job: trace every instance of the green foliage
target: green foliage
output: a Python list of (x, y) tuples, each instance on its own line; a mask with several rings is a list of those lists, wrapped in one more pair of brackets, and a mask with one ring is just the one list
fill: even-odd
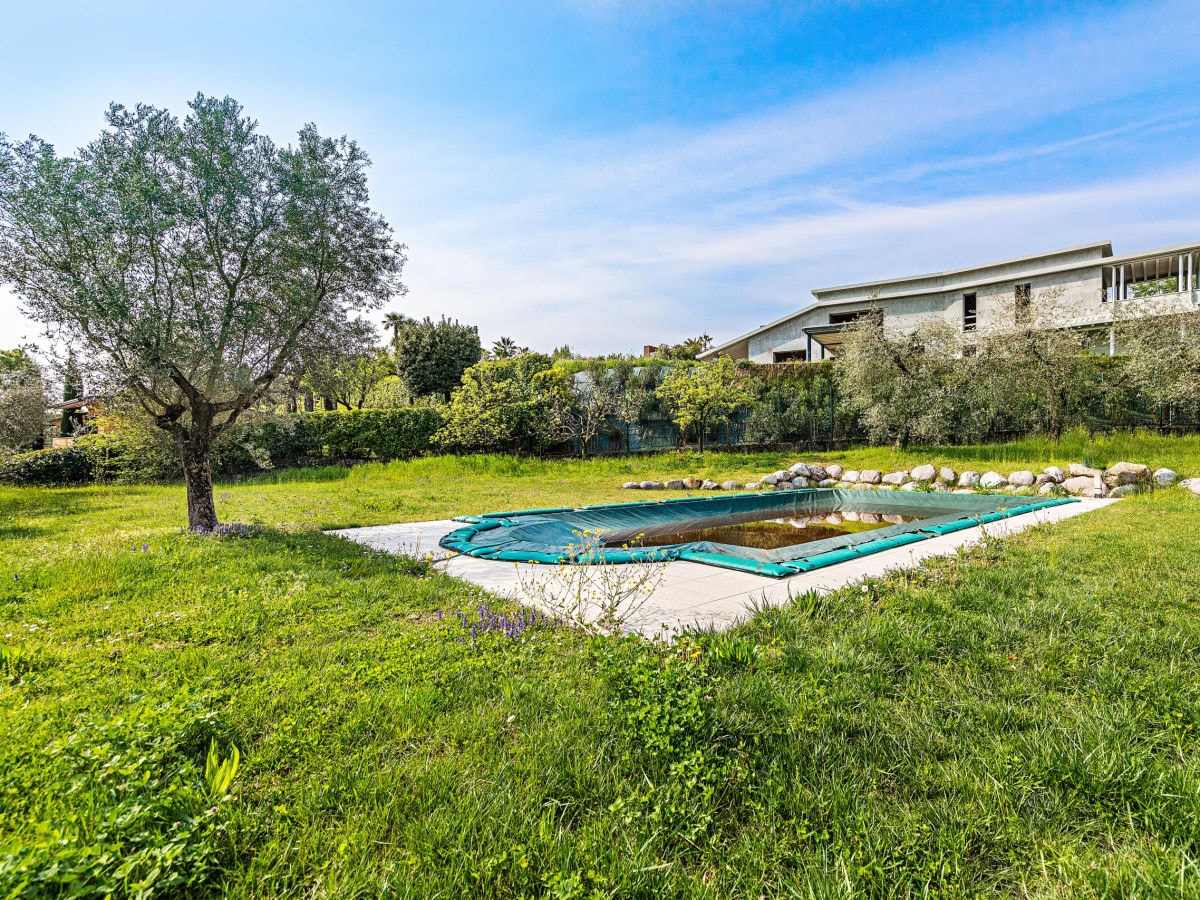
[(954, 387), (955, 360), (959, 350), (956, 335), (946, 323), (927, 324), (904, 334), (888, 333), (869, 317), (848, 328), (838, 361), (837, 372), (839, 386), (848, 403), (859, 413), (872, 441), (878, 443), (889, 442), (902, 449), (911, 442), (940, 443), (949, 434), (954, 418), (953, 410), (957, 397)]
[(726, 419), (738, 408), (749, 404), (753, 398), (743, 381), (736, 373), (732, 361), (727, 357), (722, 357), (713, 362), (675, 366), (668, 370), (655, 395), (668, 407), (676, 424), (682, 432), (694, 427), (697, 434), (700, 452), (704, 450), (704, 439), (709, 428)]
[(9, 897), (116, 895), (134, 897), (184, 895), (198, 891), (217, 874), (228, 844), (221, 808), (236, 771), (236, 764), (220, 763), (210, 782), (198, 763), (205, 737), (218, 727), (209, 697), (181, 694), (169, 699), (137, 699), (111, 717), (84, 716), (71, 733), (54, 739), (44, 749), (9, 745), (0, 748), (0, 795), (6, 799), (0, 817), (0, 889)]
[(709, 671), (699, 646), (686, 638), (672, 645), (646, 643), (635, 637), (598, 645), (595, 651), (610, 692), (610, 706), (623, 754), (621, 762), (632, 767), (627, 781), (634, 789), (611, 804), (610, 811), (627, 827), (649, 828), (659, 842), (695, 844), (701, 841), (722, 812), (730, 782), (745, 775), (737, 756), (741, 749), (721, 729), (714, 708), (718, 683)]
[[(286, 465), (300, 456), (328, 459), (403, 459), (428, 451), (432, 436), (444, 425), (445, 417), (440, 409), (431, 407), (409, 407), (394, 409), (367, 409), (326, 413), (318, 412), (295, 417), (290, 448), (280, 447), (272, 457), (276, 465)], [(263, 441), (263, 449), (270, 453), (271, 443)], [(282, 439), (282, 431), (277, 429), (276, 433)]]
[(556, 425), (553, 415), (553, 405), (547, 392), (552, 386), (534, 377), (552, 368), (552, 361), (542, 354), (528, 354), (509, 359), (486, 360), (471, 367), (463, 374), (461, 386), (454, 393), (448, 409), (445, 427), (433, 437), (434, 445), (443, 449), (474, 451), (531, 451), (541, 449), (556, 439)]
[(94, 457), (86, 448), (73, 446), (34, 451), (16, 455), (0, 461), (0, 483), (21, 486), (59, 486), (88, 484), (95, 479)]
[(400, 327), (394, 346), (395, 367), (400, 379), (412, 396), (421, 397), (432, 395), (448, 399), (461, 382), (465, 371), (480, 361), (482, 353), (477, 327), (464, 325), (443, 317), (437, 324), (427, 317), (421, 322), (410, 320)]
[[(213, 469), (218, 475), (229, 477), (322, 461), (405, 459), (429, 451), (432, 437), (443, 425), (446, 418), (440, 409), (429, 407), (405, 407), (393, 409), (372, 409), (277, 416), (246, 420), (225, 432), (213, 451)], [(138, 416), (125, 414), (105, 415), (105, 432), (79, 437), (72, 447), (44, 450), (12, 457), (0, 463), (0, 484), (64, 486), (94, 483), (134, 484), (179, 481), (181, 474), (179, 455), (169, 439)]]
[(40, 370), (36, 364), (21, 348), (8, 351), (0, 351), (0, 456), (10, 453), (42, 448), (46, 401)]

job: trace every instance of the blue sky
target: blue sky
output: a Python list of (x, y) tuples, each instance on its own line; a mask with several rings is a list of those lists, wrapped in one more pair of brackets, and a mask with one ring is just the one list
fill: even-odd
[[(811, 302), (811, 288), (934, 270), (1108, 238), (1123, 252), (1200, 237), (1199, 3), (698, 3), (610, 0), (514, 3), (247, 3), (28, 4), (5, 12), (0, 129), (15, 138), (35, 132), (67, 153), (96, 135), (109, 101), (154, 103), (180, 112), (194, 92), (235, 96), (271, 137), (284, 143), (306, 122), (357, 139), (373, 158), (373, 200), (409, 247), (408, 295), (391, 307), (415, 315), (447, 315), (478, 324), (487, 343), (503, 334), (543, 351), (565, 342), (585, 352), (628, 351), (706, 331), (723, 340)], [(0, 347), (39, 337), (12, 297), (0, 291)]]

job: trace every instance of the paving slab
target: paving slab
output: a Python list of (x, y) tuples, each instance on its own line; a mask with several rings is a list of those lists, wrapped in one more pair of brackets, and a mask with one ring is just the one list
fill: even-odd
[[(951, 555), (984, 539), (1012, 535), (1033, 527), (1061, 521), (1121, 501), (1110, 499), (1082, 499), (1074, 503), (1018, 515), (951, 534), (939, 536), (787, 578), (772, 578), (686, 561), (663, 563), (661, 580), (626, 624), (630, 630), (649, 635), (698, 627), (725, 629), (748, 616), (756, 606), (783, 604), (809, 591), (828, 592), (900, 569), (913, 568), (929, 557)], [(431, 558), (441, 571), (478, 585), (501, 596), (527, 603), (535, 602), (522, 585), (553, 577), (554, 567), (491, 561), (449, 553), (438, 546), (441, 538), (462, 525), (449, 520), (332, 530), (328, 532), (382, 551)]]

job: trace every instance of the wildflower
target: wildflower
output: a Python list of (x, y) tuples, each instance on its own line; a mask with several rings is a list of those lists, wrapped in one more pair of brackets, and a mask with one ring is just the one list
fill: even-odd
[(506, 720), (506, 724), (509, 725), (513, 724), (516, 720), (516, 715), (514, 714), (508, 716)]

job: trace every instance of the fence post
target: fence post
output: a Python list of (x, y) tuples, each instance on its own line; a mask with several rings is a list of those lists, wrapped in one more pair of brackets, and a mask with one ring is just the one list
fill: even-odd
[(835, 437), (835, 427), (834, 382), (832, 378), (829, 381), (829, 414), (830, 436), (830, 442), (831, 448)]

